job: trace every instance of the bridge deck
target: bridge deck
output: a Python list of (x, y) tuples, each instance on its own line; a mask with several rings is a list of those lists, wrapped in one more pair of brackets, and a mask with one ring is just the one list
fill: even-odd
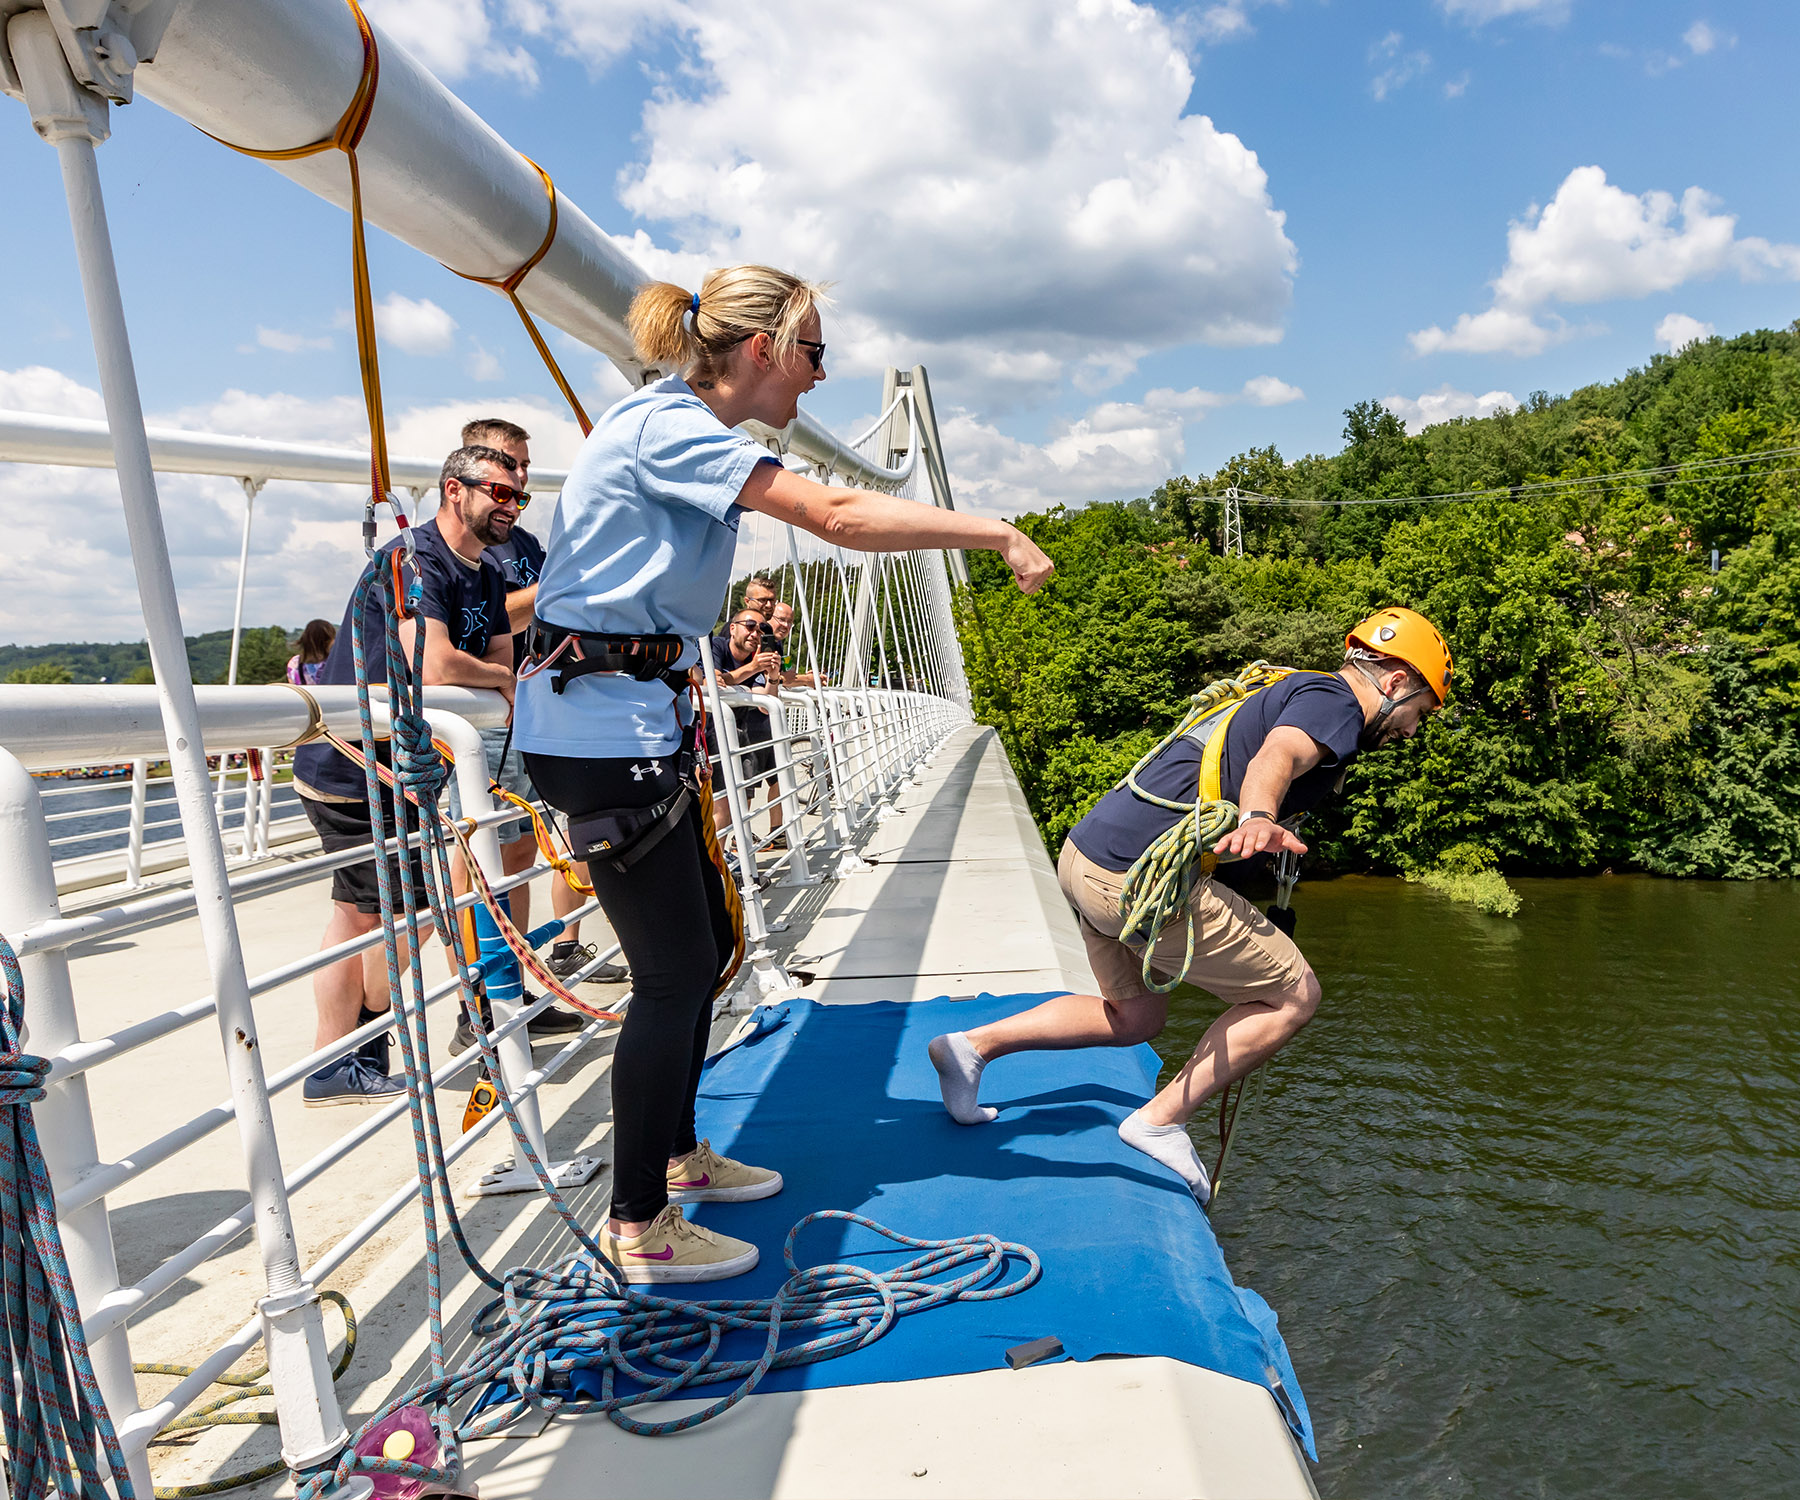
[[(537, 1495), (1311, 1495), (1310, 1481), (1273, 1401), (1261, 1388), (1169, 1359), (1139, 1358), (988, 1372), (918, 1382), (757, 1395), (706, 1428), (668, 1440), (631, 1438), (596, 1417), (521, 1424), (506, 1438), (469, 1445), (471, 1472), (486, 1497)], [(830, 1004), (1091, 986), (1079, 939), (1005, 756), (990, 730), (954, 734), (899, 802), (903, 814), (871, 830), (862, 846), (875, 871), (808, 888), (777, 888), (767, 895), (783, 961), (819, 976), (803, 993)], [(407, 1208), (327, 1282), (350, 1296), (361, 1324), (355, 1361), (338, 1385), (352, 1424), (425, 1371), (423, 1244), (416, 1209)], [(235, 1133), (228, 1127), (111, 1199), (121, 1268), (127, 1283), (245, 1201)], [(114, 1159), (228, 1092), (216, 1048), (189, 1037), (175, 1037), (109, 1066), (93, 1100), (104, 1158)], [(205, 993), (205, 969), (194, 924), (182, 922), (80, 950), (74, 976), (87, 1035)], [(261, 1280), (254, 1245), (245, 1244), (202, 1267), (131, 1325), (136, 1360), (192, 1361), (247, 1317)], [(294, 1199), (303, 1260), (309, 1262), (386, 1198), (411, 1173), (411, 1138), (403, 1120)], [(610, 1046), (602, 1037), (541, 1093), (553, 1154), (607, 1154)], [(459, 1200), (472, 1245), (494, 1267), (554, 1259), (570, 1253), (566, 1235), (533, 1195)], [(253, 973), (313, 950), (324, 918), (322, 894), (316, 886), (244, 902), (238, 910)], [(151, 1449), (159, 1484), (195, 1483), (274, 1451), (273, 1430), (238, 1427)], [(310, 1051), (312, 1007), (293, 989), (259, 1007), (259, 1030), (270, 1072)], [(354, 1111), (305, 1111), (293, 1089), (275, 1101), (289, 1171), (350, 1126)], [(467, 1346), (467, 1317), (487, 1296), (446, 1244), (444, 1266), (452, 1358)], [(459, 1195), (508, 1148), (498, 1133), (451, 1170)], [(604, 1212), (611, 1181), (604, 1171), (571, 1198), (590, 1222)], [(435, 1018), (434, 1045), (448, 1039), (448, 1006)], [(245, 1493), (285, 1493), (284, 1480)], [(147, 1397), (164, 1382), (140, 1376)]]

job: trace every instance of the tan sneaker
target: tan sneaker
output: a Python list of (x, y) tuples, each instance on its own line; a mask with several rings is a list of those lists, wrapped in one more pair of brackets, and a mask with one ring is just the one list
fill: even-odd
[(766, 1198), (781, 1191), (784, 1181), (778, 1172), (744, 1164), (717, 1154), (706, 1139), (684, 1160), (668, 1170), (668, 1190), (670, 1203), (707, 1202), (741, 1202)]
[(727, 1279), (749, 1272), (759, 1263), (758, 1247), (688, 1222), (679, 1207), (670, 1204), (661, 1211), (641, 1235), (634, 1238), (615, 1236), (604, 1223), (595, 1237), (604, 1253), (630, 1283), (693, 1283)]

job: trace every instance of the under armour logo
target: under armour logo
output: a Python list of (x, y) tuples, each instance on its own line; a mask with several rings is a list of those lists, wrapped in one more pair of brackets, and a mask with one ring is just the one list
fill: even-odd
[(630, 768), (634, 776), (634, 781), (641, 782), (646, 774), (659, 777), (662, 773), (659, 760), (653, 760), (650, 766), (646, 768), (638, 766), (635, 762)]

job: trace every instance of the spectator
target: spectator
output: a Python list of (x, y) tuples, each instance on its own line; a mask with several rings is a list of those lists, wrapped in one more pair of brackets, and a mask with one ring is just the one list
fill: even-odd
[[(423, 656), (425, 682), (496, 689), (511, 700), (515, 681), (501, 575), (481, 558), (485, 544), (504, 539), (516, 517), (515, 462), (499, 450), (476, 446), (459, 448), (444, 461), (439, 486), (442, 502), (434, 519), (412, 528), (422, 591), (416, 616), (399, 623), (400, 642), (410, 657), (421, 620), (426, 633)], [(328, 743), (314, 741), (295, 752), (294, 785), (326, 852), (372, 846), (373, 828), (364, 770)], [(389, 1005), (384, 955), (378, 946), (323, 968), (313, 975), (317, 1017), (316, 1047), (322, 1049), (376, 1016)], [(379, 1102), (404, 1092), (404, 1082), (387, 1076), (387, 1036), (310, 1074), (302, 1090), (307, 1106)], [(368, 933), (379, 924), (381, 907), (374, 857), (334, 872), (331, 911), (321, 947), (327, 948)], [(354, 683), (352, 619), (348, 610), (317, 678), (322, 685)], [(384, 629), (382, 592), (378, 587), (368, 594), (363, 636), (380, 663)], [(396, 898), (400, 890), (398, 857), (389, 857)], [(423, 892), (423, 871), (414, 857), (414, 889)], [(393, 828), (393, 801), (384, 790), (383, 804)], [(382, 556), (401, 544), (396, 538)]]
[(785, 601), (778, 601), (774, 605), (769, 623), (783, 654), (782, 686), (787, 687), (816, 688), (826, 685), (826, 674), (822, 672), (800, 674), (788, 671), (785, 665), (794, 623), (794, 607)]
[(298, 685), (318, 683), (320, 670), (332, 649), (337, 629), (325, 619), (313, 619), (302, 631), (295, 654), (289, 658), (286, 668), (287, 682)]
[[(730, 621), (725, 635), (708, 638), (721, 687), (742, 687), (758, 693), (771, 694), (778, 690), (769, 683), (769, 673), (780, 674), (780, 654), (762, 649), (763, 616), (748, 604)], [(773, 763), (769, 714), (755, 708), (732, 707), (740, 750), (738, 761), (747, 812), (757, 786), (763, 782)], [(715, 829), (722, 831), (730, 825), (729, 805), (721, 784), (713, 806)], [(777, 801), (771, 808), (772, 828), (779, 828), (782, 809)]]
[[(545, 551), (540, 541), (521, 524), (515, 523), (505, 538), (484, 548), (483, 558), (499, 570), (506, 592), (507, 620), (513, 636), (515, 673), (524, 653), (524, 636), (530, 624)], [(505, 418), (491, 417), (466, 422), (461, 433), (463, 445), (484, 445), (506, 454), (514, 462), (517, 488), (524, 492), (517, 511), (521, 518), (529, 504), (530, 434), (521, 426)], [(510, 747), (510, 731), (502, 727), (480, 731), (490, 775), (503, 789), (534, 803), (541, 801), (524, 768), (522, 753)], [(506, 822), (498, 828), (503, 874), (513, 875), (532, 867), (537, 853), (529, 819)], [(568, 1034), (580, 1029), (584, 1019), (563, 1007), (551, 1006), (535, 1017), (528, 1027), (533, 1038)], [(570, 963), (570, 955), (579, 949), (577, 923), (547, 957), (550, 970), (563, 979), (580, 967), (580, 960)], [(530, 931), (530, 886), (517, 887), (507, 896), (510, 918), (521, 931)], [(558, 876), (551, 883), (552, 912), (559, 917), (575, 909), (581, 899)], [(452, 885), (458, 896), (469, 889), (468, 874), (459, 850), (452, 857)], [(470, 1019), (463, 1017), (450, 1046), (454, 1054), (476, 1043)], [(451, 815), (460, 817), (460, 803), (452, 784)], [(610, 966), (594, 978), (626, 977)]]

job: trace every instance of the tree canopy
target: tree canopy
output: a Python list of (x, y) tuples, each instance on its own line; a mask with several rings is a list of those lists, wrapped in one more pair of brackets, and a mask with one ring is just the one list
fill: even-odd
[[(1341, 452), (1286, 461), (1273, 447), (1249, 450), (1209, 477), (1173, 476), (1145, 498), (1025, 515), (1018, 523), (1057, 560), (1058, 574), (1037, 596), (1019, 596), (996, 556), (974, 553), (960, 617), (976, 713), (1000, 731), (1051, 847), (1174, 721), (1190, 692), (1258, 657), (1297, 667), (1336, 668), (1348, 627), (1384, 603), (1416, 607), (1447, 635), (1458, 665), (1451, 706), (1410, 743), (1361, 759), (1342, 798), (1326, 806), (1312, 831), (1316, 860), (1337, 869), (1421, 869), (1457, 845), (1488, 852), (1509, 873), (1634, 868), (1670, 874), (1743, 878), (1800, 874), (1800, 326), (1689, 345), (1615, 381), (1413, 434), (1373, 400), (1348, 409)], [(1244, 557), (1218, 555), (1222, 494), (1231, 485), (1248, 495), (1314, 504), (1243, 503)], [(1397, 502), (1486, 491), (1434, 504)]]

